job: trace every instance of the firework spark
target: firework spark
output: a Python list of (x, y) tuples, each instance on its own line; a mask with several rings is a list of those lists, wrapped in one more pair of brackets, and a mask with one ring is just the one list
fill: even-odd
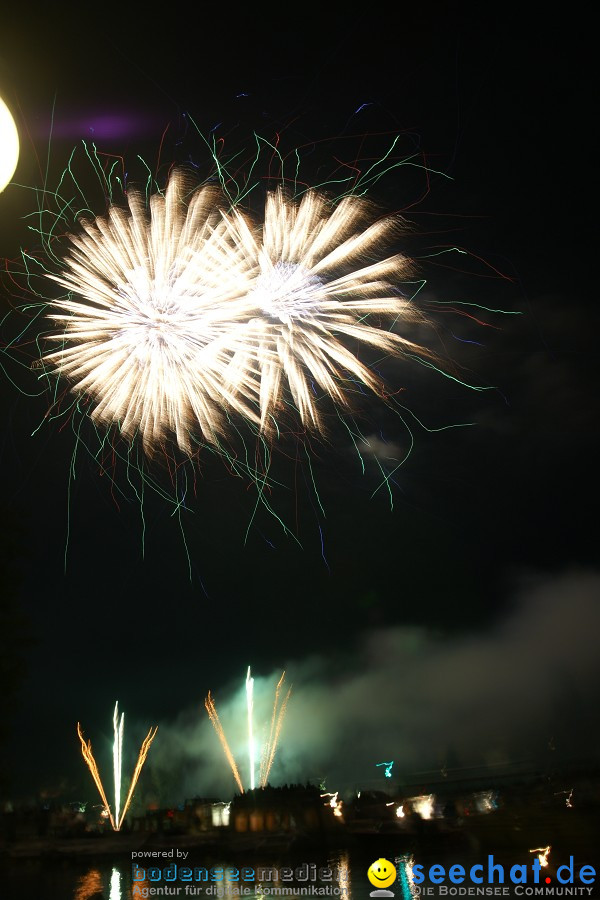
[(326, 805), (330, 806), (332, 808), (333, 812), (336, 817), (342, 817), (343, 813), (342, 811), (343, 801), (338, 799), (339, 791), (333, 792), (324, 793), (319, 796), (322, 798), (330, 798)]
[(574, 788), (569, 789), (571, 790), (566, 790), (555, 792), (555, 796), (562, 795), (566, 795), (565, 803), (567, 808), (573, 808), (573, 804), (572, 797), (573, 799)]
[(72, 392), (93, 398), (92, 418), (108, 426), (115, 423), (129, 440), (139, 434), (148, 456), (173, 435), (180, 449), (189, 454), (201, 439), (216, 445), (226, 432), (226, 418), (233, 413), (256, 425), (265, 434), (274, 433), (277, 416), (292, 402), (305, 428), (324, 430), (316, 393), (317, 388), (343, 409), (349, 408), (352, 382), (360, 382), (383, 398), (385, 391), (381, 380), (343, 341), (363, 344), (387, 353), (431, 355), (419, 345), (379, 325), (379, 320), (405, 324), (419, 318), (410, 301), (401, 296), (397, 283), (410, 271), (408, 261), (400, 254), (372, 263), (379, 247), (394, 238), (399, 220), (390, 216), (368, 225), (370, 206), (360, 197), (347, 196), (334, 207), (318, 191), (310, 190), (297, 202), (280, 189), (268, 195), (261, 227), (237, 209), (226, 211), (218, 190), (205, 186), (192, 190), (183, 171), (175, 170), (163, 194), (153, 194), (147, 207), (145, 197), (134, 189), (127, 191), (128, 211), (112, 204), (106, 217), (82, 222), (60, 274), (48, 276), (70, 292), (68, 296), (50, 301), (50, 316), (60, 328), (48, 336), (61, 347), (45, 355), (42, 363), (71, 382)]
[[(291, 693), (291, 687), (288, 691), (283, 701), (279, 702), (285, 675), (283, 671), (276, 688), (269, 737), (261, 755), (259, 782), (261, 788), (265, 787), (273, 764), (288, 700)], [(254, 699), (253, 694), (254, 680), (251, 676), (251, 670), (248, 666), (246, 682), (247, 740), (249, 759), (249, 775), (250, 789), (255, 789), (255, 761), (256, 757), (254, 735), (253, 706)], [(211, 695), (210, 690), (205, 700), (205, 707), (222, 746), (240, 793), (245, 793), (237, 765), (228, 743)]]
[(285, 677), (285, 672), (283, 672), (276, 688), (269, 737), (265, 748), (261, 765), (260, 786), (265, 787), (268, 781), (269, 774), (272, 767), (286, 710), (287, 705), (291, 692), (291, 686), (280, 705), (279, 700), (281, 690)]
[(547, 847), (530, 849), (529, 852), (532, 853), (537, 853), (539, 862), (542, 867), (546, 867), (549, 865), (548, 858), (550, 854), (551, 849), (551, 845), (547, 845)]
[(119, 829), (127, 813), (142, 769), (149, 751), (151, 745), (156, 735), (158, 729), (156, 725), (155, 727), (149, 730), (141, 745), (136, 764), (122, 813), (119, 820)]
[(218, 716), (214, 702), (209, 691), (205, 701), (205, 706), (211, 722), (218, 736), (233, 774), (240, 793), (244, 793), (243, 785), (240, 777), (238, 768), (225, 736), (221, 723)]
[(124, 723), (124, 712), (119, 718), (117, 701), (115, 705), (113, 717), (114, 736), (113, 751), (113, 763), (115, 790), (114, 816), (111, 811), (92, 750), (91, 741), (86, 742), (83, 736), (80, 723), (77, 723), (77, 732), (81, 743), (82, 755), (91, 773), (103, 803), (105, 812), (110, 821), (113, 830), (119, 831), (127, 813), (142, 769), (151, 745), (157, 733), (158, 727), (150, 728), (141, 746), (125, 803), (120, 813), (122, 750)]
[(117, 830), (116, 824), (111, 811), (102, 783), (97, 765), (92, 751), (91, 740), (86, 742), (82, 733), (80, 723), (77, 723), (77, 732), (81, 743), (82, 755), (90, 771), (99, 793), (104, 806), (104, 810), (110, 821), (113, 829)]

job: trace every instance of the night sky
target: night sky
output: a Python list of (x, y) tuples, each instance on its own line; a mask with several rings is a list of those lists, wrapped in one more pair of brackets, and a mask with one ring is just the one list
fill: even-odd
[[(43, 791), (71, 799), (93, 794), (74, 730), (78, 720), (106, 766), (114, 700), (126, 713), (127, 739), (134, 747), (150, 724), (160, 725), (142, 792), (174, 803), (188, 793), (231, 793), (233, 785), (203, 708), (209, 688), (236, 742), (243, 714), (240, 690), (250, 664), (265, 704), (282, 669), (294, 687), (273, 781), (326, 779), (329, 787), (380, 783), (379, 761), (395, 759), (397, 770), (531, 761), (532, 766), (591, 760), (599, 749), (597, 636), (600, 623), (598, 551), (598, 327), (593, 192), (597, 176), (589, 23), (440, 8), (430, 4), (392, 14), (281, 16), (164, 13), (158, 22), (148, 18), (31, 19), (18, 11), (2, 30), (0, 92), (14, 113), (21, 135), (21, 159), (12, 183), (0, 197), (0, 258), (7, 260), (2, 281), (2, 558), (3, 674), (2, 795), (35, 798)], [(411, 159), (379, 179), (368, 195), (382, 212), (401, 213), (410, 223), (397, 248), (416, 259), (432, 324), (416, 333), (478, 391), (414, 363), (378, 359), (379, 370), (405, 412), (404, 419), (375, 397), (359, 396), (352, 427), (360, 428), (362, 464), (347, 430), (329, 407), (327, 440), (284, 434), (273, 450), (273, 507), (290, 533), (257, 502), (251, 483), (233, 476), (222, 460), (205, 453), (178, 517), (171, 502), (148, 491), (142, 515), (123, 466), (114, 469), (115, 488), (97, 460), (82, 450), (71, 465), (75, 441), (71, 425), (43, 420), (50, 401), (32, 370), (34, 330), (21, 335), (28, 298), (23, 281), (9, 276), (40, 243), (32, 229), (43, 183), (55, 188), (74, 148), (81, 183), (91, 180), (81, 142), (122, 159), (132, 178), (142, 170), (139, 156), (163, 179), (172, 163), (187, 164), (204, 180), (214, 174), (211, 158), (190, 120), (247, 166), (257, 134), (290, 155), (299, 147), (301, 177), (311, 184), (330, 182), (353, 164), (365, 171), (400, 136), (392, 159)], [(254, 209), (278, 173), (264, 152), (255, 171)], [(151, 470), (168, 495), (171, 490), (168, 465), (157, 457)], [(380, 483), (406, 453), (410, 440), (415, 447), (387, 487)]]

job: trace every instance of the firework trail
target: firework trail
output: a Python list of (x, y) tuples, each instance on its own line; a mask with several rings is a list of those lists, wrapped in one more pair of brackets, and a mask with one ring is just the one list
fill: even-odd
[(149, 730), (141, 745), (136, 764), (132, 777), (130, 786), (119, 822), (119, 828), (126, 815), (133, 797), (134, 791), (138, 781), (142, 769), (151, 745), (157, 733), (158, 725)]
[(251, 670), (249, 665), (247, 672), (246, 685), (247, 706), (248, 728), (248, 747), (249, 759), (250, 787), (252, 791), (255, 787), (255, 755), (253, 725), (253, 694), (254, 680), (251, 676)]
[(276, 722), (280, 691), (285, 677), (285, 670), (281, 676), (279, 681), (276, 687), (272, 714), (270, 726), (269, 736), (265, 745), (261, 759), (260, 772), (260, 782), (262, 787), (266, 782), (265, 771), (270, 753), (270, 749), (272, 745)]
[(96, 762), (92, 752), (91, 741), (86, 742), (81, 731), (81, 726), (77, 722), (77, 732), (80, 739), (83, 758), (88, 766), (101, 798), (113, 830), (119, 831), (129, 808), (142, 769), (150, 747), (157, 733), (158, 727), (150, 728), (141, 746), (125, 803), (122, 812), (119, 812), (120, 808), (122, 748), (124, 725), (124, 714), (119, 718), (117, 701), (113, 717), (114, 734), (113, 753), (113, 764), (115, 787), (115, 811), (114, 816), (109, 806)]
[(276, 688), (271, 725), (270, 733), (263, 757), (264, 764), (261, 764), (261, 771), (260, 786), (265, 788), (272, 767), (287, 706), (288, 701), (291, 693), (291, 686), (288, 690), (286, 695), (278, 709), (279, 698), (281, 689), (285, 676), (285, 672), (283, 672)]
[(80, 723), (77, 723), (77, 732), (81, 742), (82, 755), (90, 771), (99, 793), (106, 813), (109, 818), (113, 830), (118, 830), (107, 800), (98, 769), (92, 750), (91, 741), (86, 742), (82, 733)]
[(121, 782), (122, 768), (122, 750), (124, 730), (124, 713), (122, 713), (119, 721), (118, 708), (118, 702), (116, 702), (113, 717), (114, 738), (113, 747), (113, 762), (114, 778), (115, 800), (115, 821), (119, 823), (120, 813)]
[(205, 706), (211, 722), (218, 736), (230, 766), (240, 793), (244, 793), (244, 790), (237, 766), (228, 744), (221, 724), (218, 716), (214, 702), (209, 691), (205, 701)]

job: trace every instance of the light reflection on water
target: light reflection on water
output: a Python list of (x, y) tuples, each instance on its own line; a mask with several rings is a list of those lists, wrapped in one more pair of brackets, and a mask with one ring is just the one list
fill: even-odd
[(78, 880), (74, 895), (74, 900), (89, 900), (95, 893), (102, 892), (102, 876), (100, 871), (96, 868), (92, 868)]
[(113, 867), (111, 878), (109, 900), (122, 900), (121, 885), (121, 874), (118, 869)]
[[(96, 861), (92, 864), (77, 860), (5, 860), (0, 867), (0, 896), (17, 900), (102, 900), (137, 900), (137, 898), (162, 896), (150, 892), (161, 885), (148, 880), (137, 882), (134, 889), (130, 862), (124, 859), (114, 863), (110, 861)], [(326, 866), (333, 870), (334, 880), (328, 882), (310, 881), (303, 883), (304, 888), (328, 885), (329, 894), (324, 895), (337, 900), (367, 900), (371, 887), (365, 875), (369, 862), (351, 860), (347, 850), (325, 855), (308, 853), (299, 860), (255, 860), (234, 863), (216, 859), (199, 863), (190, 861), (190, 865), (236, 867), (247, 865), (257, 869), (261, 868), (278, 870), (285, 866), (295, 869), (304, 864), (314, 862), (317, 868)], [(231, 882), (228, 889), (222, 890), (223, 884), (194, 883), (194, 887), (203, 887), (202, 893), (186, 894), (185, 885), (180, 882), (169, 882), (169, 897), (197, 896), (215, 900), (220, 896), (227, 900), (240, 900), (240, 894), (235, 892), (235, 885)], [(293, 888), (299, 885), (297, 881), (285, 883), (275, 877), (272, 882), (261, 886), (244, 883), (251, 891), (242, 896), (248, 899), (277, 897), (272, 888)], [(309, 896), (295, 892), (283, 895), (288, 900)], [(406, 900), (410, 900), (411, 893), (402, 892)], [(214, 892), (210, 894), (205, 893), (207, 887), (212, 887)]]
[(113, 866), (109, 878), (108, 895), (105, 892), (107, 877), (106, 872), (104, 873), (97, 867), (90, 868), (86, 873), (77, 879), (73, 896), (73, 900), (100, 900), (100, 897), (108, 897), (108, 900), (124, 900), (127, 895), (123, 893), (121, 889), (122, 873), (117, 867)]
[[(390, 886), (396, 900), (424, 900), (424, 896), (413, 880), (412, 869), (416, 861), (412, 853), (386, 853), (385, 846), (372, 851), (361, 850), (326, 852), (313, 851), (293, 858), (258, 858), (227, 860), (220, 858), (192, 858), (184, 865), (192, 867), (244, 868), (273, 870), (274, 878), (264, 877), (262, 885), (241, 880), (237, 882), (194, 882), (187, 885), (179, 881), (169, 882), (144, 880), (133, 884), (131, 862), (127, 859), (86, 862), (82, 860), (3, 860), (0, 864), (0, 898), (9, 900), (125, 900), (164, 897), (188, 898), (195, 897), (205, 900), (312, 900), (371, 900), (370, 894), (373, 889), (367, 878), (367, 869), (376, 859), (383, 856), (395, 865), (398, 879)], [(457, 862), (456, 853), (449, 849), (435, 853), (435, 859), (419, 855), (419, 863), (440, 863), (446, 867)], [(281, 877), (283, 867), (294, 870), (307, 867), (312, 870), (308, 878), (298, 879), (296, 872), (292, 881)], [(333, 881), (318, 880), (318, 870), (322, 866), (332, 870)], [(169, 864), (161, 859), (155, 866), (164, 870)], [(328, 888), (326, 893), (317, 894), (312, 888)], [(160, 887), (169, 889), (167, 893), (155, 891)], [(284, 888), (286, 892), (278, 893), (277, 888)], [(505, 895), (514, 896), (511, 888)], [(459, 862), (466, 864), (463, 855)], [(429, 897), (439, 894), (437, 889)]]
[[(161, 896), (150, 892), (166, 882), (139, 881), (133, 887), (131, 864), (124, 858), (116, 863), (109, 861), (96, 861), (92, 864), (74, 860), (68, 861), (16, 860), (4, 862), (0, 868), (0, 896), (16, 900), (123, 900)], [(272, 889), (286, 887), (291, 892), (279, 896), (289, 900), (304, 900), (314, 894), (311, 889), (315, 887), (327, 887), (329, 893), (322, 895), (333, 900), (369, 900), (371, 888), (366, 873), (372, 859), (352, 856), (346, 850), (325, 854), (307, 852), (305, 856), (292, 861), (288, 859), (225, 861), (217, 859), (190, 861), (190, 865), (237, 867), (250, 866), (256, 870), (261, 868), (279, 870), (283, 867), (297, 868), (305, 864), (331, 868), (334, 877), (330, 882), (310, 879), (302, 884), (303, 892), (294, 890), (301, 885), (297, 880), (284, 882), (276, 878), (261, 885), (239, 882), (251, 890), (243, 895), (236, 892), (235, 884), (193, 883), (193, 887), (202, 887), (202, 893), (186, 893), (185, 884), (176, 881), (168, 883), (170, 897), (186, 898), (192, 896), (201, 897), (205, 900), (271, 900), (279, 897)], [(415, 862), (411, 856), (403, 855), (392, 858), (397, 869), (398, 878), (393, 888), (396, 898), (412, 900), (418, 895), (412, 882), (410, 867)], [(206, 893), (207, 887), (212, 887), (214, 892)]]

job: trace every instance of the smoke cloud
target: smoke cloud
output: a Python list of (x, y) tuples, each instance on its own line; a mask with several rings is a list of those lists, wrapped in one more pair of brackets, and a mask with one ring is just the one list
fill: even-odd
[[(286, 684), (293, 687), (270, 780), (272, 784), (326, 780), (327, 790), (386, 787), (380, 762), (394, 760), (394, 776), (421, 770), (530, 762), (533, 770), (557, 760), (590, 760), (600, 748), (596, 711), (600, 697), (600, 657), (597, 644), (600, 631), (600, 573), (573, 570), (556, 577), (524, 576), (515, 590), (510, 612), (483, 631), (449, 636), (424, 628), (397, 627), (365, 633), (358, 647), (346, 650), (331, 635), (331, 655), (290, 661), (286, 669)], [(175, 722), (163, 724), (147, 765), (146, 784), (163, 801), (197, 795), (228, 799), (235, 793), (235, 783), (213, 727), (201, 706), (181, 713)], [(239, 680), (214, 695), (218, 713), (245, 786), (249, 786), (246, 738), (245, 669), (241, 663)], [(255, 730), (259, 742), (269, 735), (275, 686), (282, 672), (255, 678)]]

